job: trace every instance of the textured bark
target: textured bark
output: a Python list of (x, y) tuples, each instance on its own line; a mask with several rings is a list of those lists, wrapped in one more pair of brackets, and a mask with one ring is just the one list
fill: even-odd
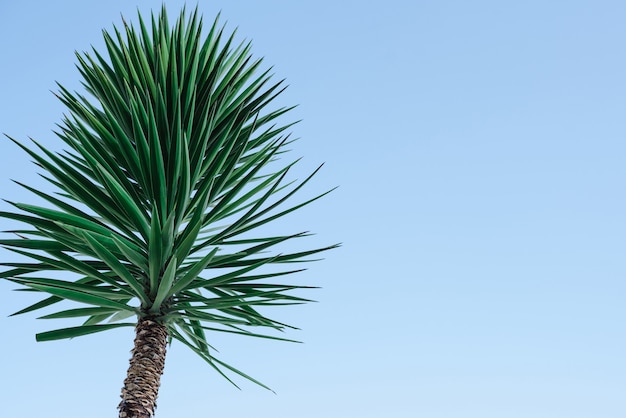
[(167, 332), (166, 327), (148, 318), (143, 318), (138, 321), (136, 329), (136, 336), (130, 364), (121, 394), (122, 400), (119, 405), (119, 418), (152, 418), (156, 407), (156, 401), (160, 384), (160, 379), (164, 369), (167, 340)]

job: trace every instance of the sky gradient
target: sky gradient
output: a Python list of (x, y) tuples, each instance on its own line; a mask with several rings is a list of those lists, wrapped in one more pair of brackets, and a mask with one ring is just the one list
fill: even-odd
[[(279, 224), (286, 232), (314, 231), (308, 245), (344, 243), (295, 279), (303, 284), (323, 287), (309, 295), (319, 303), (267, 312), (303, 329), (285, 336), (304, 341), (304, 345), (215, 335), (215, 344), (223, 358), (273, 388), (277, 395), (239, 379), (239, 392), (190, 351), (176, 343), (169, 349), (156, 418), (183, 417), (479, 418), (620, 418), (626, 416), (626, 260), (626, 140), (626, 4), (622, 1), (389, 1), (383, 2), (201, 1), (198, 6), (207, 27), (219, 11), (229, 30), (238, 27), (239, 40), (253, 39), (253, 52), (291, 85), (279, 102), (298, 105), (291, 118), (304, 120), (294, 127), (293, 157), (304, 157), (295, 173), (300, 179), (322, 162), (327, 164), (306, 191), (310, 196), (338, 185), (337, 191)], [(65, 110), (52, 93), (56, 81), (71, 89), (81, 88), (73, 52), (103, 47), (101, 30), (142, 13), (160, 9), (160, 1), (26, 1), (0, 3), (0, 131), (25, 142), (29, 136), (58, 151), (62, 144), (51, 132)], [(7, 316), (36, 300), (0, 281), (0, 417), (62, 416), (66, 418), (115, 416), (133, 337), (131, 328), (61, 342), (35, 343), (34, 333), (62, 327), (62, 321), (35, 320), (38, 315)], [(37, 200), (11, 182), (10, 178), (50, 190), (26, 155), (6, 139), (0, 143), (0, 198), (31, 203)], [(167, 1), (172, 21), (184, 3)], [(12, 253), (0, 249), (0, 261), (12, 260)], [(0, 231), (14, 226), (2, 219)]]

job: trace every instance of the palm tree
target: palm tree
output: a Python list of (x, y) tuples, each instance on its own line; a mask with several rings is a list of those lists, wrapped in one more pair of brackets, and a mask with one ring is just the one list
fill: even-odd
[[(308, 286), (275, 283), (273, 279), (299, 272), (293, 262), (310, 261), (310, 256), (336, 246), (284, 253), (276, 252), (276, 246), (309, 235), (305, 232), (288, 235), (261, 233), (260, 228), (320, 198), (327, 193), (289, 205), (283, 205), (310, 180), (317, 170), (301, 182), (285, 182), (286, 175), (296, 161), (268, 170), (292, 141), (286, 132), (292, 124), (280, 124), (278, 119), (292, 108), (267, 109), (284, 88), (282, 82), (270, 82), (269, 69), (256, 75), (262, 61), (251, 59), (249, 42), (234, 46), (233, 35), (226, 37), (216, 20), (205, 39), (201, 38), (202, 20), (196, 11), (188, 15), (183, 10), (172, 29), (164, 9), (146, 25), (140, 14), (138, 28), (124, 22), (124, 31), (103, 32), (109, 59), (98, 52), (77, 54), (84, 87), (91, 99), (60, 86), (58, 97), (69, 110), (56, 134), (70, 149), (56, 154), (37, 142), (30, 148), (10, 138), (33, 158), (57, 192), (49, 193), (18, 183), (45, 201), (45, 206), (8, 202), (18, 210), (0, 213), (5, 218), (25, 224), (27, 228), (10, 231), (15, 237), (0, 240), (1, 245), (28, 259), (24, 262), (9, 262), (0, 277), (23, 286), (19, 289), (48, 294), (44, 299), (14, 314), (48, 308), (63, 300), (78, 302), (82, 306), (55, 311), (40, 318), (82, 318), (81, 325), (36, 334), (37, 341), (66, 339), (123, 327), (135, 327), (136, 336), (119, 408), (119, 417), (153, 417), (168, 343), (175, 339), (186, 346), (232, 383), (229, 371), (266, 386), (214, 356), (207, 334), (214, 331), (285, 340), (274, 333), (289, 326), (260, 314), (257, 307), (303, 303), (308, 300), (292, 293)], [(272, 329), (269, 334), (252, 331), (260, 326)]]

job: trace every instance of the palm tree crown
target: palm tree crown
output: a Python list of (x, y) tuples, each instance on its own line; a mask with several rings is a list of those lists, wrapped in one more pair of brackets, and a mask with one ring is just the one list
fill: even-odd
[[(273, 283), (272, 279), (302, 270), (288, 266), (336, 246), (284, 253), (273, 250), (281, 243), (308, 235), (304, 233), (260, 237), (255, 231), (326, 194), (285, 206), (286, 202), (309, 181), (315, 172), (301, 182), (284, 182), (293, 162), (271, 169), (290, 141), (287, 131), (291, 124), (280, 124), (279, 119), (291, 108), (267, 109), (284, 87), (282, 81), (272, 83), (269, 69), (259, 73), (261, 59), (251, 59), (249, 42), (237, 45), (215, 22), (204, 39), (201, 35), (202, 21), (196, 11), (187, 16), (184, 10), (171, 28), (164, 9), (147, 26), (140, 15), (137, 28), (124, 22), (123, 31), (104, 32), (107, 54), (97, 52), (78, 54), (78, 67), (89, 98), (61, 87), (58, 97), (69, 110), (56, 134), (70, 149), (56, 154), (37, 142), (31, 148), (13, 140), (31, 156), (58, 192), (49, 193), (21, 184), (48, 203), (44, 206), (10, 202), (17, 210), (1, 212), (0, 216), (26, 224), (29, 228), (10, 231), (17, 237), (0, 240), (1, 245), (31, 260), (3, 264), (9, 268), (0, 275), (31, 290), (49, 294), (45, 299), (18, 312), (23, 313), (45, 308), (65, 299), (86, 305), (47, 314), (41, 318), (83, 318), (81, 325), (36, 334), (39, 341), (70, 338), (126, 326), (137, 327), (136, 351), (141, 327), (159, 326), (153, 349), (165, 353), (160, 341), (175, 339), (187, 346), (226, 378), (226, 369), (260, 383), (215, 357), (205, 331), (217, 331), (281, 339), (251, 331), (258, 326), (281, 331), (286, 325), (266, 317), (256, 309), (261, 306), (301, 303), (308, 301), (289, 292), (306, 286)], [(74, 272), (69, 279), (50, 278), (50, 272)], [(123, 397), (123, 404), (137, 402)]]

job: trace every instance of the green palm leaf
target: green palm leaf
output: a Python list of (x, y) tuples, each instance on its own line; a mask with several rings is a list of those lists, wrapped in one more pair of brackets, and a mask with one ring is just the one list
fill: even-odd
[[(213, 356), (210, 342), (216, 332), (292, 341), (252, 330), (263, 326), (271, 332), (292, 327), (264, 316), (265, 307), (309, 302), (291, 292), (311, 288), (303, 285), (275, 284), (271, 280), (297, 273), (303, 269), (284, 270), (284, 264), (309, 261), (309, 257), (337, 246), (285, 251), (285, 243), (300, 242), (308, 233), (261, 235), (258, 231), (329, 193), (310, 196), (285, 206), (308, 184), (319, 168), (300, 182), (286, 179), (297, 160), (279, 164), (291, 140), (287, 131), (294, 123), (283, 119), (293, 107), (274, 107), (275, 100), (285, 88), (283, 81), (273, 82), (269, 69), (262, 70), (262, 60), (252, 58), (250, 43), (235, 44), (235, 35), (226, 36), (216, 20), (203, 39), (202, 22), (195, 11), (186, 19), (184, 12), (171, 28), (164, 9), (149, 28), (139, 15), (139, 29), (125, 23), (123, 29), (104, 33), (106, 55), (95, 51), (76, 55), (87, 97), (59, 86), (58, 97), (69, 111), (55, 133), (69, 149), (56, 154), (38, 141), (33, 148), (9, 138), (30, 155), (54, 190), (52, 194), (18, 183), (52, 207), (13, 202), (14, 211), (0, 212), (0, 217), (27, 225), (0, 243), (29, 261), (8, 263), (0, 276), (33, 291), (47, 294), (46, 298), (16, 313), (55, 308), (57, 302), (65, 300), (77, 303), (78, 307), (46, 313), (44, 319), (83, 318), (83, 325), (37, 334), (37, 341), (71, 338), (135, 324), (117, 322), (131, 315), (163, 325), (170, 337), (189, 347), (228, 380), (227, 371), (264, 385)], [(59, 280), (59, 272), (73, 273)], [(110, 324), (98, 324), (109, 318)]]

